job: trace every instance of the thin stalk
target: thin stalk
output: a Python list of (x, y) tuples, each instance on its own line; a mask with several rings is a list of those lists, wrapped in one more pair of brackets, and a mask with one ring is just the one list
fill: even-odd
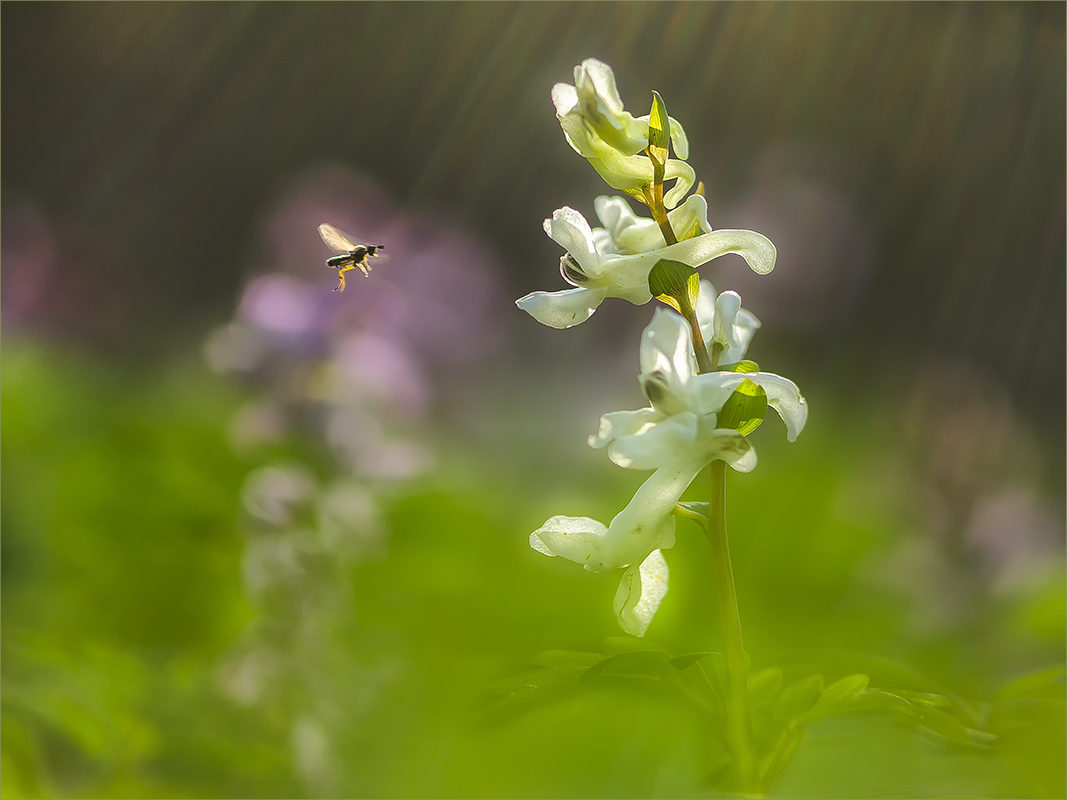
[(648, 206), (664, 237), (666, 245), (676, 244), (678, 240), (669, 221), (663, 199), (664, 166), (651, 157), (654, 171), (653, 183), (643, 189), (643, 195)]
[[(727, 738), (735, 760), (739, 791), (755, 792), (757, 788), (756, 762), (744, 652), (735, 586), (729, 552), (725, 518), (725, 461), (715, 460), (710, 464), (711, 488), (708, 523), (705, 529), (712, 556), (712, 579), (715, 586), (724, 653), (727, 705)], [(713, 346), (710, 355), (704, 343), (695, 310), (687, 304), (682, 313), (689, 323), (700, 373), (715, 371), (720, 349)]]
[(711, 463), (711, 493), (708, 526), (706, 530), (712, 557), (712, 570), (723, 637), (727, 702), (727, 735), (736, 763), (739, 787), (742, 792), (756, 791), (756, 767), (746, 669), (736, 592), (730, 559), (725, 521), (725, 461), (716, 460)]

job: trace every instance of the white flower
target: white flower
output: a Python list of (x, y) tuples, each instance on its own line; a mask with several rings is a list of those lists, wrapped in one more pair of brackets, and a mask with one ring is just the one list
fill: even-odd
[(667, 591), (669, 571), (660, 551), (675, 544), (675, 520), (672, 512), (680, 496), (699, 470), (690, 470), (689, 465), (679, 464), (658, 470), (645, 481), (628, 505), (607, 526), (591, 518), (555, 516), (530, 536), (531, 548), (550, 556), (560, 556), (582, 565), (589, 571), (598, 572), (626, 568), (615, 601), (616, 614), (623, 629), (636, 636), (642, 636)]
[(717, 296), (712, 283), (705, 281), (701, 281), (696, 311), (702, 335), (709, 353), (715, 345), (719, 345), (720, 353), (718, 363), (723, 366), (734, 364), (742, 360), (753, 335), (762, 323), (749, 311), (741, 308), (741, 297), (736, 293), (728, 290)]
[[(641, 371), (639, 379), (651, 407), (632, 411), (615, 412), (603, 415), (598, 433), (588, 441), (592, 447), (608, 447), (609, 458), (620, 466), (638, 469), (655, 469), (682, 461), (696, 462), (701, 468), (712, 460), (721, 459), (738, 471), (747, 472), (756, 467), (756, 455), (748, 441), (735, 430), (718, 427), (718, 413), (736, 389), (747, 379), (766, 391), (768, 405), (776, 410), (785, 422), (789, 441), (794, 441), (804, 426), (807, 416), (806, 402), (793, 382), (775, 374), (760, 372), (743, 373), (722, 371), (698, 374), (688, 325), (679, 314), (660, 308), (644, 332), (641, 345)], [(742, 354), (743, 345), (734, 345)], [(707, 327), (714, 329), (714, 320)]]
[(661, 259), (676, 260), (695, 268), (727, 253), (736, 253), (744, 257), (754, 271), (763, 275), (773, 269), (777, 251), (769, 239), (758, 233), (742, 230), (712, 230), (707, 221), (707, 207), (704, 197), (694, 195), (668, 214), (673, 230), (680, 235), (697, 234), (668, 246), (654, 220), (635, 216), (621, 197), (599, 197), (595, 202), (596, 211), (605, 227), (593, 230), (580, 213), (568, 207), (558, 209), (544, 224), (545, 232), (568, 252), (561, 260), (561, 274), (574, 288), (557, 292), (533, 292), (515, 302), (543, 325), (563, 329), (585, 322), (606, 297), (617, 297), (640, 306), (652, 299), (648, 286), (648, 276), (653, 266)]
[[(638, 194), (653, 181), (653, 163), (642, 153), (649, 145), (649, 115), (636, 119), (624, 109), (610, 67), (595, 59), (587, 59), (574, 69), (575, 85), (557, 83), (552, 90), (552, 99), (561, 125), (572, 148), (587, 159), (609, 185), (622, 191)], [(676, 185), (664, 197), (665, 204), (669, 209), (678, 203), (695, 181), (695, 173), (684, 160), (688, 155), (688, 143), (684, 130), (676, 120), (669, 118), (671, 139), (679, 159), (667, 159), (664, 180), (677, 179)]]
[[(718, 427), (718, 413), (739, 385), (749, 379), (766, 390), (768, 402), (785, 420), (789, 441), (794, 441), (806, 422), (807, 406), (794, 383), (771, 373), (698, 372), (688, 325), (679, 314), (660, 308), (643, 334), (640, 356), (641, 365), (640, 382), (651, 407), (603, 415), (598, 433), (588, 439), (591, 447), (608, 447), (609, 458), (621, 467), (654, 471), (623, 510), (606, 526), (590, 518), (556, 516), (531, 535), (531, 547), (545, 554), (567, 558), (594, 572), (627, 568), (614, 605), (623, 630), (641, 637), (667, 590), (668, 572), (660, 551), (675, 544), (674, 507), (689, 484), (708, 463), (719, 458), (743, 473), (756, 467), (756, 453), (746, 438), (736, 430)], [(723, 323), (737, 339), (737, 309), (731, 299), (723, 305), (734, 314)], [(753, 327), (742, 344), (735, 343), (742, 355)], [(714, 313), (706, 325), (715, 332)], [(704, 304), (705, 314), (717, 304)], [(707, 294), (714, 296), (710, 285), (706, 285)]]

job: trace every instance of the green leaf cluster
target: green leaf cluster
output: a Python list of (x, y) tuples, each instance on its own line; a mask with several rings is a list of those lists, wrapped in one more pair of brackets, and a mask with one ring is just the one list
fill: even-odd
[[(993, 747), (998, 738), (986, 728), (988, 716), (959, 699), (935, 693), (872, 687), (866, 673), (847, 674), (828, 683), (820, 672), (786, 680), (786, 671), (776, 666), (750, 674), (748, 683), (760, 792), (770, 792), (805, 737), (808, 725), (837, 716), (860, 715), (907, 728), (947, 749), (981, 751)], [(691, 707), (708, 720), (705, 771), (711, 789), (733, 791), (728, 742), (725, 738), (727, 705), (725, 665), (720, 652), (696, 652), (675, 656), (662, 649), (627, 649), (610, 654), (581, 651), (553, 650), (537, 654), (530, 669), (497, 682), (491, 688), (496, 697), (485, 709), (486, 718), (500, 723), (554, 703), (572, 701), (591, 693), (618, 690), (666, 696)], [(1044, 694), (1055, 692), (1055, 677), (1046, 676), (1035, 679)]]

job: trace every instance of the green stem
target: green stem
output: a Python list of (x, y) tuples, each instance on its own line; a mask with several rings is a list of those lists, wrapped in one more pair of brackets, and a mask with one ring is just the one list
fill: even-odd
[[(727, 737), (735, 762), (739, 790), (744, 793), (757, 792), (757, 774), (747, 677), (736, 592), (729, 553), (725, 521), (725, 461), (715, 460), (710, 464), (711, 488), (708, 524), (706, 530), (712, 557), (712, 578), (716, 589), (723, 643), (727, 700)], [(664, 167), (649, 150), (654, 169), (653, 183), (642, 192), (668, 246), (678, 241), (670, 224), (663, 201)], [(691, 303), (680, 301), (679, 309), (689, 324), (700, 374), (716, 371), (720, 349), (714, 346), (710, 354), (704, 342), (696, 312)]]
[(698, 371), (702, 374), (714, 371), (716, 367), (704, 343), (697, 316), (695, 311), (689, 303), (685, 302), (680, 310), (689, 324), (696, 357), (698, 365)]
[(647, 204), (664, 237), (667, 246), (676, 244), (678, 240), (669, 221), (663, 199), (664, 165), (656, 161), (657, 160), (650, 155), (654, 171), (653, 183), (649, 186), (644, 188), (643, 193)]
[(706, 530), (712, 557), (712, 570), (723, 637), (727, 702), (727, 735), (735, 761), (740, 791), (747, 792), (756, 791), (756, 767), (746, 669), (737, 599), (728, 546), (725, 518), (725, 461), (716, 460), (711, 463), (711, 494), (708, 526)]

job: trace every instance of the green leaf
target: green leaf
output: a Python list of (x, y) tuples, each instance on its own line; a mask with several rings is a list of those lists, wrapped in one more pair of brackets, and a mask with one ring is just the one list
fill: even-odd
[(755, 361), (748, 360), (743, 360), (733, 364), (724, 366), (720, 366), (719, 370), (728, 371), (739, 373), (751, 373), (758, 372), (759, 368)]
[(914, 706), (919, 707), (932, 707), (947, 708), (952, 707), (952, 701), (941, 695), (933, 693), (909, 691), (910, 690), (898, 690), (895, 692), (905, 699)]
[(670, 663), (676, 668), (680, 670), (685, 670), (694, 663), (710, 656), (720, 656), (719, 653), (708, 651), (696, 652), (682, 655), (670, 659)]
[(908, 701), (896, 694), (876, 689), (866, 689), (855, 696), (852, 705), (852, 710), (858, 712), (886, 713), (911, 717), (918, 717), (918, 712)]
[(532, 670), (507, 677), (492, 684), (487, 688), (493, 691), (510, 694), (532, 688), (538, 688), (563, 683), (577, 681), (587, 669), (584, 667), (565, 669), (544, 669)]
[(836, 681), (824, 689), (818, 701), (807, 716), (808, 720), (823, 718), (846, 709), (850, 710), (853, 699), (861, 692), (866, 689), (869, 683), (869, 677), (863, 673), (846, 676)]
[(762, 422), (766, 415), (767, 409), (767, 396), (763, 388), (746, 378), (737, 388), (723, 406), (718, 414), (717, 427), (734, 429), (743, 435), (747, 435), (756, 429)]
[(775, 718), (788, 724), (800, 719), (809, 712), (819, 699), (823, 689), (823, 679), (821, 674), (815, 674), (796, 682), (782, 692), (775, 709)]
[(699, 274), (696, 269), (680, 262), (664, 259), (655, 264), (649, 274), (649, 291), (653, 296), (672, 307), (684, 316), (689, 316), (695, 307), (699, 291)]
[(600, 676), (619, 676), (653, 678), (661, 681), (668, 674), (670, 667), (667, 653), (648, 649), (621, 654), (604, 659), (590, 667), (581, 677), (582, 681), (592, 680)]
[(771, 667), (748, 677), (747, 681), (751, 708), (755, 709), (770, 701), (782, 686), (783, 678), (781, 669), (777, 667)]
[(1062, 698), (1064, 694), (1064, 666), (1058, 665), (1028, 674), (1003, 687), (995, 696), (993, 700), (1000, 702), (1023, 698)]
[(669, 153), (670, 137), (669, 121), (664, 102), (658, 92), (653, 91), (653, 101), (649, 121), (649, 143), (648, 152), (653, 161), (662, 166), (666, 162)]
[(583, 667), (587, 669), (605, 658), (603, 654), (581, 651), (557, 650), (548, 650), (537, 654), (532, 661), (539, 666), (560, 669)]
[(965, 726), (955, 717), (945, 712), (935, 708), (926, 708), (921, 711), (920, 718), (920, 723), (923, 728), (954, 744), (969, 747), (973, 744), (971, 736)]

